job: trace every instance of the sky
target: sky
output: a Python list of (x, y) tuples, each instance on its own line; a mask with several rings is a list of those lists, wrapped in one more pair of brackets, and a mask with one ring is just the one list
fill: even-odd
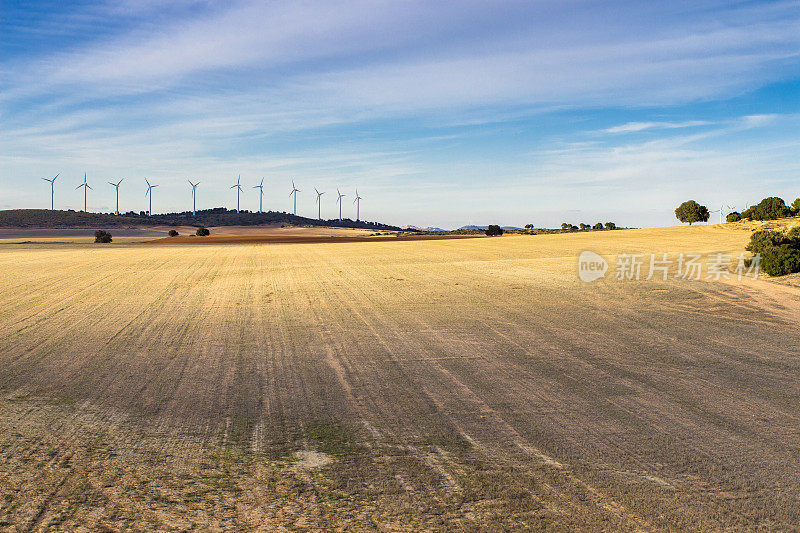
[(322, 192), (322, 218), (337, 217), (336, 188), (344, 194), (344, 216), (355, 217), (355, 188), (361, 196), (361, 218), (395, 224), (453, 228), (468, 224), (554, 227), (563, 223), (613, 221), (624, 227), (675, 225), (674, 207), (691, 198), (716, 211), (740, 210), (766, 196), (780, 196), (789, 202), (800, 195), (800, 1), (582, 1), (578, 0), (478, 1), (198, 1), (112, 0), (105, 2), (3, 2), (0, 8), (0, 209), (50, 207), (50, 185), (41, 180), (61, 173), (55, 185), (55, 208), (83, 209), (83, 192), (75, 189), (87, 174), (89, 211), (113, 211), (115, 189), (107, 182), (122, 179), (119, 210), (147, 210), (145, 177), (154, 185), (153, 212), (183, 211), (192, 208), (189, 180), (198, 181), (197, 208), (236, 207), (235, 181), (242, 175), (242, 209), (258, 209), (258, 183), (264, 179), (264, 209), (290, 211), (292, 179), (298, 187), (298, 215), (317, 216), (315, 187)]

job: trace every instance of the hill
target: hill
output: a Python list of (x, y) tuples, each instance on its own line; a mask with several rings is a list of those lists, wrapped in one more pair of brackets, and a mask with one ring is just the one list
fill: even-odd
[(6, 210), (0, 211), (0, 227), (43, 228), (99, 227), (106, 228), (136, 226), (251, 226), (280, 223), (294, 225), (324, 226), (399, 231), (399, 227), (376, 222), (345, 220), (320, 220), (298, 216), (289, 213), (269, 211), (265, 212), (236, 211), (223, 208), (215, 208), (206, 210), (198, 210), (194, 216), (191, 212), (172, 213), (148, 215), (143, 212), (138, 213), (130, 212), (118, 215), (107, 213), (91, 213), (71, 211), (32, 209)]

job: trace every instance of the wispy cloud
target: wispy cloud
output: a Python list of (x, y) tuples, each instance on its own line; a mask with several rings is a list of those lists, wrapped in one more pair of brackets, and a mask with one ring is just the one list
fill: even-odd
[(602, 132), (611, 134), (624, 133), (631, 133), (640, 132), (645, 130), (662, 129), (676, 129), (696, 127), (709, 125), (714, 123), (708, 121), (694, 120), (693, 121), (677, 122), (630, 122), (602, 130)]

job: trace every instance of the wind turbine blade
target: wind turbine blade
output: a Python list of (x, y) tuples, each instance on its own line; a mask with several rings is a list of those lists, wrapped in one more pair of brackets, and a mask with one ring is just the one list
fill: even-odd
[(51, 180), (54, 181), (60, 176), (60, 173), (59, 173)]

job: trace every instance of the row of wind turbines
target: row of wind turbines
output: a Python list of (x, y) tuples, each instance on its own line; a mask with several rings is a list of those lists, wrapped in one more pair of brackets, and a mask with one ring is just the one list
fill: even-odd
[[(157, 188), (158, 184), (152, 184), (145, 177), (146, 187), (145, 196), (149, 197), (149, 207), (148, 214), (152, 214), (152, 200), (153, 194), (152, 189)], [(87, 203), (87, 190), (94, 190), (87, 182), (87, 177), (85, 173), (83, 182), (76, 187), (76, 189), (84, 188), (84, 212), (88, 212)], [(196, 216), (196, 202), (197, 188), (200, 182), (194, 183), (190, 180), (187, 180), (191, 188), (192, 201), (193, 205), (192, 214)], [(293, 200), (293, 214), (296, 215), (297, 207), (297, 193), (301, 192), (292, 180), (292, 188), (289, 195)], [(241, 182), (240, 174), (236, 183), (229, 188), (237, 191), (237, 213), (240, 209), (240, 195), (243, 191)], [(259, 213), (263, 212), (264, 180), (262, 177), (261, 183), (252, 187), (259, 190)], [(115, 188), (116, 198), (116, 206), (115, 213), (119, 216), (119, 190), (124, 178), (115, 183), (110, 181), (108, 183)], [(60, 173), (50, 179), (46, 178), (41, 178), (51, 184), (51, 210), (54, 210), (54, 184)], [(321, 199), (325, 192), (314, 188), (318, 210), (318, 219), (321, 220)], [(361, 198), (356, 188), (354, 202), (356, 206), (356, 221), (360, 221), (360, 202)], [(342, 220), (342, 200), (346, 195), (341, 193), (337, 187), (337, 203), (339, 207), (339, 220)]]

